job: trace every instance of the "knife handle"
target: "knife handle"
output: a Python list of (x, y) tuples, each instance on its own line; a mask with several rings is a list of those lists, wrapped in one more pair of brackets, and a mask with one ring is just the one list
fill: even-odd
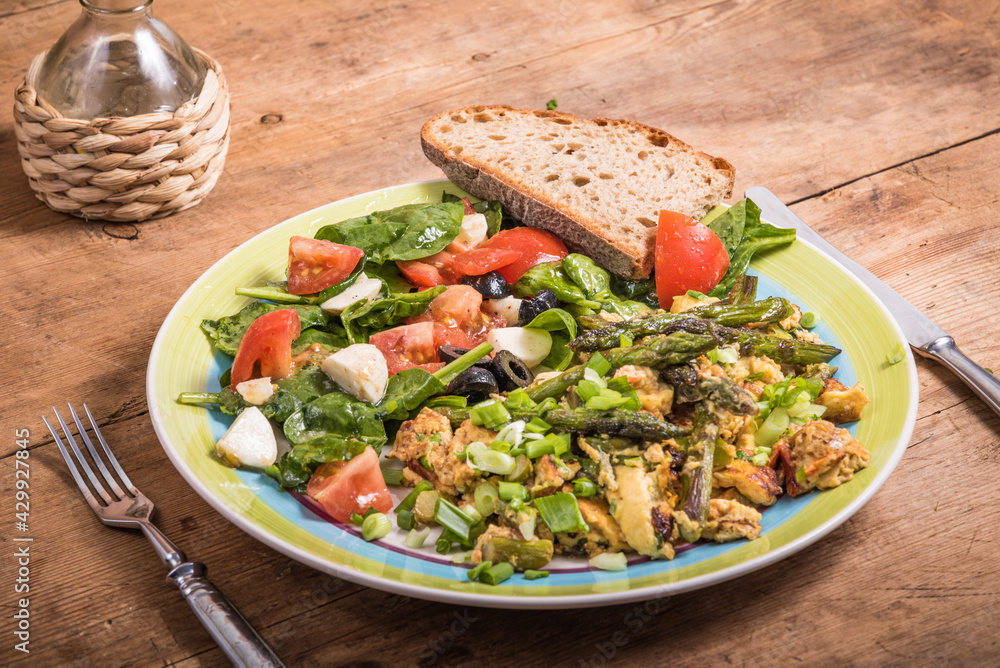
[(925, 346), (914, 349), (923, 356), (934, 359), (950, 369), (990, 407), (995, 412), (1000, 416), (1000, 381), (995, 376), (972, 361), (959, 350), (951, 336), (944, 336)]

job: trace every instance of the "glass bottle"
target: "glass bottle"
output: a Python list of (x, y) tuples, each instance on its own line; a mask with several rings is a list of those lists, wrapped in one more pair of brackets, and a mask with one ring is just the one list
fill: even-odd
[(179, 36), (152, 14), (152, 0), (80, 0), (83, 10), (80, 16), (51, 48), (40, 68), (34, 83), (38, 96), (68, 118), (81, 119), (134, 116), (142, 114), (173, 111), (200, 93), (205, 76), (205, 65)]

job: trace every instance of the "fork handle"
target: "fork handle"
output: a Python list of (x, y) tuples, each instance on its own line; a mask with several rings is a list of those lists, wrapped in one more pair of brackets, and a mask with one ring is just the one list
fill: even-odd
[(229, 600), (205, 577), (206, 567), (198, 562), (185, 562), (172, 569), (167, 576), (168, 580), (178, 587), (205, 628), (235, 666), (250, 668), (284, 668), (284, 664)]

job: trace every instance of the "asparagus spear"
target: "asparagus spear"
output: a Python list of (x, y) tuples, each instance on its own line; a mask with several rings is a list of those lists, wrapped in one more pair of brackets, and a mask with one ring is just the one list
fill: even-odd
[(696, 410), (695, 423), (690, 445), (687, 451), (687, 457), (680, 474), (682, 487), (686, 492), (681, 508), (683, 512), (691, 523), (679, 523), (683, 539), (691, 543), (699, 539), (704, 522), (708, 521), (710, 505), (714, 451), (719, 429), (716, 416), (709, 406), (701, 403)]
[(482, 561), (489, 561), (495, 564), (503, 562), (510, 563), (518, 571), (542, 569), (552, 558), (554, 550), (553, 542), (547, 539), (525, 540), (514, 539), (502, 536), (491, 536), (482, 550)]
[(645, 336), (667, 332), (667, 328), (681, 321), (693, 318), (699, 318), (713, 321), (725, 326), (738, 326), (755, 322), (777, 322), (794, 313), (791, 305), (786, 299), (775, 297), (742, 305), (724, 304), (712, 304), (696, 307), (682, 313), (671, 313), (661, 311), (587, 331), (568, 344), (571, 349), (578, 352), (589, 352), (618, 346), (623, 334), (635, 339)]
[[(625, 410), (599, 411), (584, 409), (571, 410), (560, 408), (556, 408), (545, 412), (544, 419), (557, 432), (591, 434), (603, 434), (654, 442), (685, 435), (689, 431), (679, 426), (656, 418), (646, 413)], [(433, 409), (446, 417), (454, 425), (459, 425), (471, 416), (468, 409), (441, 406)], [(538, 415), (531, 410), (509, 410), (512, 419), (529, 421)]]
[(692, 403), (705, 400), (711, 401), (720, 409), (739, 415), (757, 415), (759, 411), (755, 398), (748, 392), (727, 376), (707, 373), (701, 373), (693, 385), (676, 385), (676, 401), (684, 403)]
[[(681, 332), (674, 332), (672, 334), (647, 340), (638, 345), (625, 348), (616, 348), (601, 352), (614, 369), (629, 364), (659, 367), (681, 364), (716, 346), (716, 342), (712, 338)], [(583, 378), (585, 365), (577, 365), (566, 370), (559, 375), (526, 389), (527, 395), (537, 402), (549, 397), (557, 398), (563, 395), (570, 386), (578, 384)]]

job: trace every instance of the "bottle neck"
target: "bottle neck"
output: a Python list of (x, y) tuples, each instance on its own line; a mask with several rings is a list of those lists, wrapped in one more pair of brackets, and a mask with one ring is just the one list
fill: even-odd
[(126, 15), (149, 12), (153, 0), (80, 0), (80, 3), (83, 7), (85, 11), (95, 14), (106, 15)]

